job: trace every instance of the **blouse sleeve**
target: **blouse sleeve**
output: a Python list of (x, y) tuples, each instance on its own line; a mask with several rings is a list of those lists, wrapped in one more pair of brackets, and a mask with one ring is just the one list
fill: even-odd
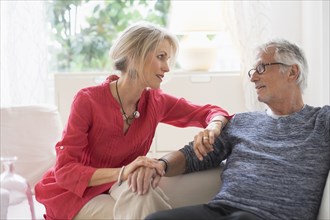
[(221, 115), (229, 119), (232, 117), (228, 112), (221, 107), (209, 104), (205, 105), (197, 105), (190, 102), (183, 98), (178, 98), (164, 93), (160, 90), (156, 90), (154, 96), (155, 94), (155, 100), (156, 112), (157, 110), (162, 114), (159, 114), (160, 122), (170, 124), (179, 127), (186, 127), (191, 126), (202, 127), (206, 127), (213, 117)]
[(94, 167), (84, 166), (84, 162), (87, 162), (86, 153), (86, 147), (88, 143), (87, 136), (88, 138), (88, 132), (91, 122), (91, 108), (89, 100), (84, 91), (82, 89), (75, 97), (71, 107), (71, 112), (66, 126), (64, 130), (62, 140), (56, 144), (56, 148), (57, 156), (55, 168), (55, 177), (58, 184), (62, 187), (76, 194), (81, 197), (88, 186), (88, 182), (95, 171)]

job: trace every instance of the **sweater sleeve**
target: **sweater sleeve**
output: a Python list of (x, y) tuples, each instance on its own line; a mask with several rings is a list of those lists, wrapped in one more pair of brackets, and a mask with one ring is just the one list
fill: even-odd
[(88, 132), (91, 121), (91, 108), (90, 103), (83, 90), (77, 93), (71, 107), (71, 112), (66, 126), (64, 130), (62, 140), (56, 144), (56, 148), (57, 156), (55, 168), (55, 175), (57, 183), (62, 187), (76, 194), (81, 197), (88, 185), (89, 180), (95, 171), (93, 167), (84, 166), (84, 157), (88, 140)]
[(231, 152), (231, 147), (230, 149), (229, 145), (225, 145), (223, 140), (221, 138), (216, 138), (214, 145), (213, 143), (214, 149), (215, 150), (211, 152), (200, 161), (193, 150), (193, 142), (191, 142), (180, 150), (184, 155), (186, 160), (186, 166), (185, 173), (189, 173), (208, 169), (216, 167), (224, 160), (226, 159)]
[(183, 98), (177, 98), (168, 94), (163, 93), (161, 90), (155, 90), (154, 93), (155, 106), (155, 110), (160, 112), (159, 116), (161, 117), (160, 120), (161, 122), (180, 127), (196, 126), (197, 127), (206, 127), (213, 117), (221, 115), (227, 117), (229, 120), (232, 116), (228, 114), (228, 112), (222, 108), (214, 105), (209, 104), (205, 105), (197, 105), (190, 102)]

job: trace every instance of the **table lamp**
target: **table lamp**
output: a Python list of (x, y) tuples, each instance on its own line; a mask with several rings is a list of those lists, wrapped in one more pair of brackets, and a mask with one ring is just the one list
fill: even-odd
[(170, 11), (169, 30), (178, 35), (182, 35), (180, 42), (180, 50), (178, 56), (178, 63), (183, 70), (204, 71), (210, 69), (215, 64), (218, 48), (218, 44), (207, 37), (211, 35), (215, 35), (224, 29), (222, 14), (222, 2), (213, 0), (196, 1), (192, 0), (193, 1), (172, 1)]

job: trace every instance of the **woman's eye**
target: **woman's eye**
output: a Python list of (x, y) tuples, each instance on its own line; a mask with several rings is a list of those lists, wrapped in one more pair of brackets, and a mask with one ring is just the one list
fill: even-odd
[(156, 57), (159, 59), (164, 59), (164, 54), (161, 54)]

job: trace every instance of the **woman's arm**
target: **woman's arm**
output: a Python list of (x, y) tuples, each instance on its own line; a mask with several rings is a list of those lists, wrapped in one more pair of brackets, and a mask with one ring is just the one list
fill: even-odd
[(88, 186), (94, 186), (116, 181), (121, 182), (127, 180), (131, 174), (136, 173), (136, 170), (141, 167), (145, 169), (146, 168), (148, 168), (155, 171), (155, 175), (163, 176), (164, 175), (164, 171), (162, 166), (160, 165), (156, 159), (149, 158), (144, 156), (141, 156), (137, 158), (132, 162), (126, 166), (124, 166), (120, 168), (100, 168), (95, 171), (92, 176), (88, 184)]
[(229, 120), (232, 116), (228, 114), (228, 112), (221, 107), (209, 104), (203, 105), (194, 104), (190, 102), (183, 98), (178, 98), (174, 96), (164, 93), (160, 90), (151, 91), (154, 100), (153, 102), (155, 114), (159, 115), (158, 121), (178, 127), (197, 127), (206, 128), (210, 122), (212, 120), (216, 117), (222, 118), (224, 121), (227, 117)]

